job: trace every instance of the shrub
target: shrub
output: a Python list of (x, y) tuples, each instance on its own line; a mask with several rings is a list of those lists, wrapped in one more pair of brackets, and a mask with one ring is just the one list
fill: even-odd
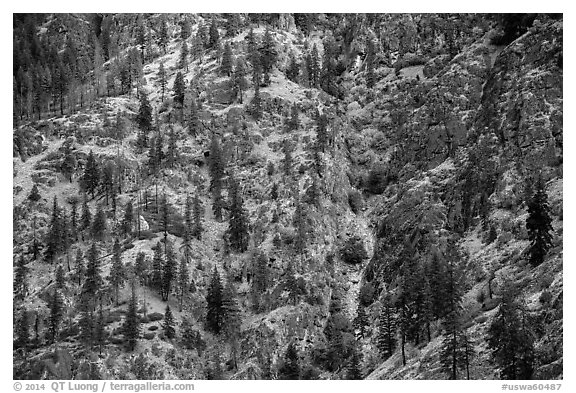
[(365, 187), (367, 191), (373, 194), (381, 194), (384, 192), (387, 185), (387, 175), (386, 170), (382, 167), (375, 167), (370, 170), (367, 178)]
[(361, 238), (357, 236), (354, 236), (347, 239), (340, 251), (341, 257), (344, 262), (351, 264), (358, 264), (368, 257), (367, 252), (364, 246), (363, 242)]
[(543, 305), (544, 305), (548, 304), (551, 300), (552, 298), (552, 294), (548, 291), (543, 291), (540, 296), (539, 298), (539, 302)]

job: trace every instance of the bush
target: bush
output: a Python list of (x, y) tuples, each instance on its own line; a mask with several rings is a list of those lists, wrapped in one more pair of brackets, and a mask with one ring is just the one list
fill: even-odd
[(155, 312), (153, 313), (148, 314), (148, 317), (151, 322), (162, 320), (164, 317), (163, 313)]
[(364, 202), (362, 196), (357, 190), (352, 190), (348, 195), (348, 202), (351, 209), (353, 213), (358, 214), (364, 207)]
[(375, 167), (370, 170), (366, 183), (365, 189), (369, 192), (373, 194), (381, 194), (384, 192), (387, 185), (387, 175), (386, 170), (382, 167)]
[(543, 305), (544, 305), (548, 304), (551, 300), (552, 298), (552, 294), (548, 291), (543, 291), (540, 296), (539, 298), (539, 302)]
[(351, 264), (358, 264), (368, 257), (367, 252), (364, 246), (362, 239), (358, 236), (354, 236), (347, 239), (340, 251), (341, 257), (344, 262)]

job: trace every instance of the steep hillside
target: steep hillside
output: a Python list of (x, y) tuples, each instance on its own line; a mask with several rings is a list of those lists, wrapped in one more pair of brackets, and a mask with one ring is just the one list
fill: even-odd
[(563, 313), (562, 18), (556, 15), (204, 14), (15, 15), (13, 207), (14, 313), (14, 379), (562, 379)]

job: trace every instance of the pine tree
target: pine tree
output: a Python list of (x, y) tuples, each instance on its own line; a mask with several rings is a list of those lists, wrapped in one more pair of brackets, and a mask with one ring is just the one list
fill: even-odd
[(292, 175), (292, 167), (293, 163), (292, 152), (292, 147), (291, 147), (288, 139), (285, 139), (282, 147), (284, 155), (283, 164), (283, 168), (285, 177), (288, 178)]
[(134, 269), (135, 274), (138, 279), (140, 283), (144, 283), (144, 280), (146, 276), (146, 272), (147, 268), (146, 263), (146, 257), (144, 253), (145, 252), (138, 252), (135, 262)]
[(92, 195), (92, 198), (94, 198), (94, 194), (98, 187), (100, 182), (100, 171), (92, 150), (90, 150), (87, 160), (83, 176), (82, 177), (82, 183), (84, 190)]
[[(298, 76), (298, 83), (302, 86), (306, 88), (310, 88), (310, 80), (308, 63), (307, 61), (303, 61), (300, 65), (300, 70)], [(305, 60), (309, 60), (307, 56)]]
[(138, 113), (136, 117), (136, 122), (140, 130), (138, 137), (137, 142), (138, 147), (143, 148), (148, 147), (148, 134), (152, 129), (152, 109), (147, 96), (144, 92), (140, 92), (139, 100), (140, 104)]
[(222, 291), (222, 286), (220, 276), (215, 266), (214, 268), (212, 276), (207, 292), (206, 300), (207, 302), (206, 329), (218, 335), (222, 330), (223, 326), (223, 316)]
[(531, 199), (528, 204), (528, 217), (526, 221), (526, 227), (528, 231), (528, 235), (531, 243), (529, 251), (529, 261), (534, 266), (540, 265), (544, 260), (545, 256), (552, 244), (552, 220), (546, 194), (545, 185), (541, 177), (539, 177), (536, 183), (536, 189)]
[(247, 215), (243, 205), (243, 199), (239, 189), (238, 183), (235, 179), (231, 178), (229, 180), (229, 196), (230, 200), (229, 204), (230, 208), (229, 225), (227, 233), (232, 250), (242, 253), (248, 249), (249, 237), (248, 229), (249, 225)]
[(163, 301), (167, 301), (171, 292), (173, 282), (176, 277), (177, 271), (177, 266), (176, 257), (171, 243), (167, 242), (165, 245), (165, 257), (166, 261), (162, 269), (162, 288), (161, 292)]
[(191, 97), (190, 104), (190, 109), (188, 119), (188, 130), (190, 135), (194, 137), (196, 136), (200, 128), (200, 121), (198, 111), (198, 106), (195, 99)]
[(307, 59), (308, 61), (308, 72), (310, 80), (310, 87), (319, 87), (320, 72), (319, 57), (318, 50), (316, 44), (314, 44), (311, 54)]
[(299, 112), (296, 103), (294, 103), (291, 109), (291, 116), (289, 121), (288, 122), (288, 128), (290, 131), (298, 129), (300, 125), (299, 116), (298, 117)]
[(106, 216), (101, 205), (99, 207), (93, 221), (91, 229), (91, 233), (92, 237), (96, 240), (102, 241), (103, 240), (107, 230), (107, 221)]
[(70, 232), (71, 238), (75, 241), (77, 241), (78, 237), (78, 210), (77, 212), (78, 206), (78, 200), (77, 198), (73, 198), (70, 203), (71, 203), (70, 222)]
[(22, 301), (28, 293), (28, 267), (23, 255), (22, 253), (16, 265), (13, 288), (14, 294), (14, 299)]
[(102, 355), (102, 347), (106, 342), (107, 337), (106, 324), (102, 307), (100, 307), (95, 323), (93, 336), (94, 338), (94, 344), (98, 346), (99, 352)]
[(288, 293), (288, 297), (290, 304), (297, 306), (300, 292), (298, 288), (298, 284), (295, 275), (294, 267), (291, 259), (288, 263), (286, 270), (284, 274), (285, 278), (284, 286)]
[(215, 49), (218, 44), (220, 39), (216, 20), (213, 16), (211, 23), (209, 33), (209, 42), (208, 47), (212, 49)]
[(395, 318), (389, 298), (385, 296), (379, 318), (377, 341), (377, 346), (384, 360), (388, 359), (394, 353), (396, 346), (395, 331)]
[(65, 280), (64, 271), (61, 263), (56, 267), (55, 278), (55, 285), (58, 290), (63, 290), (65, 287)]
[(203, 230), (202, 221), (203, 212), (201, 203), (197, 193), (194, 198), (193, 205), (193, 222), (191, 234), (198, 240), (201, 240)]
[(290, 54), (289, 64), (286, 73), (287, 78), (293, 82), (297, 83), (298, 82), (298, 78), (300, 67), (300, 66), (293, 51)]
[(320, 151), (324, 152), (328, 144), (328, 134), (327, 130), (328, 120), (326, 114), (321, 114), (323, 115), (317, 114), (317, 141), (318, 147)]
[(211, 180), (210, 189), (212, 193), (213, 201), (212, 209), (214, 213), (216, 220), (220, 221), (222, 218), (222, 210), (224, 205), (224, 201), (222, 195), (222, 179), (224, 176), (224, 165), (222, 153), (218, 139), (213, 135), (210, 151), (210, 158), (209, 165)]
[(237, 357), (239, 349), (239, 342), (241, 326), (241, 310), (238, 303), (236, 290), (234, 287), (233, 280), (229, 279), (223, 291), (222, 298), (222, 307), (223, 315), (222, 319), (223, 329), (222, 329), (226, 339), (231, 346), (232, 358), (234, 364), (234, 368), (237, 369)]
[(14, 345), (14, 349), (23, 349), (25, 352), (30, 343), (30, 335), (29, 330), (30, 326), (29, 323), (28, 310), (24, 307), (20, 313), (20, 317), (17, 322), (15, 327), (14, 338), (15, 336)]
[(138, 302), (134, 285), (132, 285), (132, 294), (131, 299), (129, 303), (127, 312), (125, 320), (122, 329), (125, 337), (127, 341), (127, 346), (129, 351), (133, 351), (136, 347), (137, 341), (140, 335), (140, 321), (139, 317), (137, 313), (137, 302)]
[(174, 102), (176, 102), (183, 109), (185, 94), (185, 90), (186, 88), (183, 75), (180, 71), (176, 74), (173, 87), (174, 95)]
[(239, 98), (239, 103), (242, 104), (243, 102), (243, 93), (248, 87), (248, 82), (246, 78), (247, 73), (246, 70), (246, 66), (244, 62), (240, 57), (236, 61), (233, 73), (231, 78), (232, 88), (233, 94), (235, 98)]
[(296, 347), (292, 341), (288, 346), (286, 351), (284, 355), (284, 361), (282, 365), (278, 371), (278, 378), (284, 380), (300, 380), (300, 369), (298, 353)]
[(131, 233), (134, 219), (133, 206), (132, 200), (129, 200), (126, 205), (125, 212), (121, 225), (121, 232), (123, 236), (127, 236)]
[(86, 196), (84, 198), (81, 217), (81, 224), (82, 230), (85, 230), (90, 228), (91, 227), (91, 223), (92, 215), (88, 206)]
[(47, 261), (52, 262), (57, 254), (63, 251), (65, 247), (65, 241), (64, 234), (65, 226), (64, 219), (61, 208), (59, 206), (55, 195), (53, 202), (52, 214), (47, 235), (45, 255)]
[(41, 198), (38, 188), (37, 184), (35, 182), (28, 197), (28, 198), (30, 201), (35, 202), (39, 201)]
[(224, 51), (222, 57), (220, 69), (221, 73), (226, 76), (230, 76), (232, 73), (232, 68), (234, 60), (231, 46), (229, 42), (227, 42), (224, 46)]
[(165, 91), (168, 83), (167, 78), (167, 74), (164, 66), (164, 62), (161, 62), (159, 66), (157, 77), (160, 85), (161, 91), (161, 99), (162, 103), (164, 101)]
[(93, 242), (88, 254), (88, 261), (86, 270), (85, 279), (82, 289), (82, 295), (93, 302), (96, 296), (102, 287), (102, 279), (100, 273), (100, 268), (98, 252), (96, 245), (97, 244)]
[(173, 127), (171, 127), (169, 134), (168, 147), (166, 155), (166, 163), (169, 168), (174, 168), (179, 159), (179, 156), (177, 144), (177, 135)]
[(117, 307), (119, 303), (119, 290), (123, 285), (126, 278), (126, 274), (124, 264), (122, 263), (122, 259), (121, 254), (122, 252), (120, 243), (118, 239), (115, 239), (113, 250), (112, 265), (110, 271), (109, 280), (114, 290), (115, 294), (115, 303)]
[(158, 36), (158, 46), (162, 49), (164, 54), (166, 54), (166, 50), (168, 45), (169, 40), (167, 24), (165, 20), (160, 21), (160, 26)]
[(62, 296), (58, 289), (54, 289), (48, 301), (48, 307), (50, 311), (49, 317), (48, 328), (48, 336), (51, 343), (55, 342), (58, 336), (63, 315), (64, 311), (64, 306)]
[(529, 326), (525, 318), (525, 311), (521, 305), (516, 301), (517, 292), (511, 283), (505, 283), (503, 286), (502, 300), (493, 321), (488, 330), (488, 346), (492, 351), (492, 355), (500, 369), (500, 375), (501, 379), (513, 380), (518, 379), (531, 379), (533, 373), (534, 355), (534, 338), (528, 327)]
[(275, 47), (275, 43), (268, 27), (265, 32), (261, 48), (260, 49), (260, 54), (263, 76), (263, 82), (266, 87), (270, 84), (270, 75), (274, 66), (276, 63), (278, 55), (277, 51)]
[(363, 380), (361, 368), (361, 355), (356, 345), (354, 345), (352, 351), (352, 356), (351, 356), (347, 370), (347, 380)]
[(162, 327), (165, 335), (168, 339), (172, 339), (174, 338), (176, 333), (175, 331), (174, 324), (175, 324), (173, 315), (170, 308), (168, 304), (167, 303), (164, 316), (164, 320), (162, 324)]
[(187, 261), (185, 257), (182, 257), (180, 263), (178, 270), (178, 278), (177, 285), (178, 289), (179, 311), (182, 311), (182, 306), (184, 297), (188, 291), (190, 283), (190, 278)]
[(77, 250), (75, 261), (74, 275), (75, 275), (78, 281), (78, 285), (80, 286), (85, 277), (86, 272), (86, 268), (82, 251), (79, 247)]
[(179, 60), (178, 67), (183, 71), (188, 72), (188, 58), (189, 52), (187, 43), (184, 40), (181, 47)]
[(305, 206), (304, 206), (299, 199), (296, 203), (295, 211), (293, 217), (293, 224), (296, 230), (296, 236), (294, 242), (295, 249), (298, 254), (303, 255), (304, 251), (306, 250), (308, 237), (310, 233), (310, 226), (309, 226), (307, 214)]
[(262, 118), (262, 104), (260, 94), (260, 84), (259, 80), (260, 80), (259, 74), (256, 74), (254, 88), (255, 88), (254, 95), (250, 103), (250, 107), (249, 111), (253, 118), (257, 121)]
[(150, 283), (152, 287), (158, 290), (161, 290), (162, 284), (162, 274), (164, 262), (163, 261), (162, 251), (162, 247), (159, 241), (153, 249), (154, 253), (152, 264), (151, 281)]
[(366, 86), (370, 89), (374, 87), (375, 81), (375, 76), (374, 72), (375, 64), (375, 58), (374, 60), (375, 55), (374, 44), (372, 39), (368, 39), (366, 44), (367, 52), (365, 61), (366, 63), (366, 72), (365, 76), (366, 82)]
[(181, 31), (180, 36), (183, 41), (187, 40), (191, 35), (191, 27), (190, 23), (187, 19), (183, 19), (180, 23), (181, 27)]

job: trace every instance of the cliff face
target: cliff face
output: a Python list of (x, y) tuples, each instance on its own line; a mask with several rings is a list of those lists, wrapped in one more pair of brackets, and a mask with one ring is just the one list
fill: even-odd
[[(547, 379), (562, 378), (563, 291), (562, 150), (562, 21), (539, 15), (530, 29), (504, 47), (493, 44), (499, 26), (486, 15), (330, 15), (282, 14), (252, 21), (249, 16), (211, 15), (48, 15), (36, 28), (42, 46), (54, 40), (62, 51), (67, 41), (79, 44), (109, 36), (101, 68), (90, 71), (85, 105), (72, 107), (64, 116), (40, 111), (42, 121), (23, 116), (35, 100), (15, 115), (23, 119), (14, 132), (14, 262), (23, 256), (29, 261), (29, 294), (15, 303), (15, 311), (26, 308), (41, 333), (26, 358), (15, 350), (14, 374), (21, 378), (137, 378), (144, 369), (153, 378), (213, 378), (257, 379), (278, 377), (290, 342), (296, 345), (302, 378), (346, 379), (354, 350), (362, 353), (361, 375), (372, 379), (446, 379), (440, 363), (440, 347), (445, 336), (442, 319), (435, 319), (406, 342), (403, 365), (399, 331), (394, 330), (395, 350), (385, 359), (378, 342), (382, 310), (389, 301), (394, 305), (406, 290), (407, 277), (424, 287), (434, 261), (452, 258), (462, 273), (462, 327), (476, 350), (470, 365), (471, 379), (499, 378), (499, 370), (485, 341), (506, 285), (516, 285), (535, 339), (534, 377)], [(199, 196), (203, 229), (201, 240), (193, 239), (188, 267), (192, 281), (180, 311), (175, 292), (166, 303), (151, 285), (138, 284), (138, 315), (142, 322), (142, 334), (136, 347), (137, 361), (125, 348), (122, 326), (131, 292), (127, 284), (120, 291), (120, 303), (105, 305), (107, 338), (101, 354), (81, 341), (76, 302), (80, 288), (73, 258), (77, 249), (87, 255), (92, 243), (90, 230), (81, 230), (69, 249), (51, 265), (41, 257), (31, 260), (34, 239), (46, 241), (55, 196), (69, 217), (73, 203), (83, 202), (82, 174), (90, 151), (122, 186), (113, 202), (106, 199), (102, 190), (86, 202), (93, 214), (102, 207), (109, 223), (105, 238), (97, 242), (107, 298), (112, 298), (111, 282), (112, 250), (128, 200), (133, 202), (142, 233), (122, 238), (121, 260), (132, 267), (139, 252), (144, 253), (147, 266), (152, 267), (153, 247), (165, 241), (158, 201), (166, 195), (172, 224), (165, 234), (179, 258), (183, 257), (185, 199), (187, 194)], [(219, 138), (228, 175), (238, 180), (249, 225), (249, 249), (241, 253), (230, 252), (227, 234), (228, 184), (224, 181), (225, 217), (220, 221), (214, 216), (209, 165), (212, 137)], [(268, 83), (259, 87), (262, 116), (256, 120), (252, 110), (255, 90), (249, 82), (241, 103), (232, 90), (235, 80), (221, 71), (224, 45), (229, 44), (236, 58), (245, 60), (250, 81), (252, 69), (247, 37), (251, 28), (260, 43), (269, 28), (277, 58)], [(527, 261), (527, 187), (540, 171), (545, 181), (552, 219), (552, 246), (543, 263), (534, 269)], [(237, 337), (211, 334), (206, 328), (206, 295), (214, 267), (235, 288), (241, 322)], [(151, 141), (162, 134), (161, 151), (177, 151), (176, 163), (164, 163), (156, 173), (149, 169), (153, 148), (139, 146), (138, 93), (146, 92), (155, 115)], [(46, 304), (55, 287), (54, 274), (58, 264), (66, 265), (65, 316), (60, 342), (53, 344), (46, 337), (50, 312)], [(302, 63), (313, 54), (316, 47), (320, 69), (335, 69), (336, 77), (312, 87), (299, 70), (296, 78), (289, 78), (292, 55)], [(258, 297), (252, 292), (258, 255), (265, 255), (268, 286)], [(176, 319), (176, 339), (166, 339), (159, 321), (169, 303)], [(183, 106), (175, 102), (172, 90), (179, 71), (187, 84)], [(367, 39), (374, 42), (374, 87), (368, 87)], [(210, 47), (195, 40), (208, 40), (210, 23), (216, 24), (221, 44)], [(142, 70), (127, 82), (132, 64), (121, 63), (128, 57), (137, 64), (143, 50)], [(188, 68), (179, 64), (183, 41), (189, 46)], [(320, 119), (326, 123), (325, 148), (318, 148)], [(296, 207), (304, 205), (305, 230), (297, 226)], [(168, 38), (165, 50), (157, 44), (164, 22)], [(160, 63), (167, 70), (165, 95), (159, 77)], [(76, 164), (71, 174), (62, 169), (70, 155)], [(41, 193), (38, 202), (27, 198), (35, 184)], [(73, 84), (68, 91), (70, 103), (81, 90)], [(188, 22), (191, 35), (183, 40), (179, 31)], [(305, 232), (305, 248), (298, 250), (299, 231)], [(196, 104), (197, 128), (193, 128), (191, 102)], [(298, 125), (290, 126), (293, 108), (298, 112)], [(365, 330), (359, 329), (360, 310), (364, 310)], [(361, 256), (350, 264), (349, 253)], [(143, 28), (147, 33), (142, 44), (139, 33)], [(322, 55), (338, 49), (332, 59)]]

